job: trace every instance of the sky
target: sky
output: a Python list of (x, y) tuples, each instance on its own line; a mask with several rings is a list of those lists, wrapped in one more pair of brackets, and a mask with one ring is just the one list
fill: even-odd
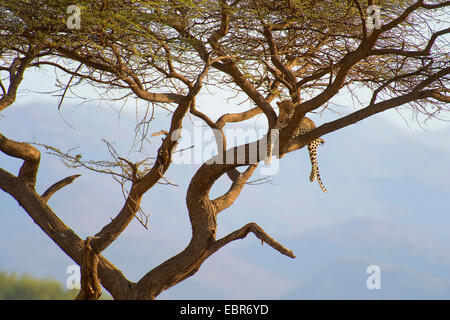
[[(394, 111), (372, 117), (323, 137), (327, 143), (318, 150), (319, 172), (329, 193), (323, 193), (316, 182), (309, 182), (310, 165), (306, 149), (302, 149), (288, 155), (281, 160), (278, 173), (271, 176), (268, 183), (246, 186), (232, 207), (219, 214), (217, 236), (221, 237), (252, 221), (258, 223), (269, 235), (294, 252), (297, 258), (291, 259), (263, 244), (251, 234), (244, 239), (231, 243), (209, 258), (195, 275), (162, 293), (160, 299), (450, 299), (449, 199), (450, 127), (447, 122), (432, 122), (422, 129), (411, 121), (407, 123)], [(120, 101), (110, 105), (93, 101), (79, 105), (80, 100), (68, 98), (58, 112), (58, 98), (31, 92), (47, 90), (52, 74), (41, 71), (26, 76), (16, 104), (4, 110), (0, 118), (0, 132), (10, 139), (44, 143), (65, 150), (75, 147), (84, 159), (104, 159), (108, 157), (102, 137), (113, 143), (119, 153), (136, 160), (153, 154), (159, 143), (160, 135), (144, 145), (144, 155), (134, 152), (132, 148), (136, 122), (136, 106), (131, 100), (122, 111)], [(143, 201), (143, 210), (150, 215), (148, 231), (135, 220), (105, 252), (104, 256), (120, 269), (130, 281), (136, 281), (152, 268), (184, 249), (190, 238), (191, 232), (185, 201), (187, 186), (199, 164), (172, 164), (165, 177), (178, 186), (158, 185), (146, 194)], [(55, 194), (48, 203), (62, 220), (82, 238), (95, 234), (118, 213), (123, 203), (120, 186), (109, 177), (83, 170), (66, 168), (60, 160), (48, 154), (41, 148), (42, 156), (36, 189), (41, 193), (55, 181), (73, 174), (83, 174), (74, 183)], [(0, 193), (0, 270), (56, 278), (64, 284), (69, 276), (65, 271), (73, 263), (38, 227), (8, 194)], [(235, 111), (248, 106), (227, 105), (223, 95), (205, 95), (198, 100), (200, 110), (213, 114), (220, 107), (230, 107)], [(381, 288), (371, 290), (367, 289), (367, 267), (379, 266)], [(162, 109), (151, 124), (150, 133), (166, 129), (170, 119)], [(14, 174), (18, 172), (21, 162), (0, 154), (0, 166)], [(219, 179), (211, 194), (218, 195), (230, 186), (226, 177)], [(334, 102), (344, 106), (347, 113), (353, 111), (349, 97), (343, 94)], [(311, 117), (318, 124), (331, 120), (336, 114), (315, 115)], [(245, 122), (246, 128), (261, 128), (261, 117)], [(195, 132), (191, 119), (187, 118), (183, 125), (191, 132)], [(200, 122), (195, 122), (196, 130), (207, 131)], [(138, 103), (138, 115), (142, 113), (143, 104)], [(257, 169), (255, 179), (261, 174)]]

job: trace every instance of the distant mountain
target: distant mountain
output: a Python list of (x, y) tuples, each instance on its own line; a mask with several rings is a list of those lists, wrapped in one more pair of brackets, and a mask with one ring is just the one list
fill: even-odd
[[(294, 249), (297, 254), (301, 252), (302, 280), (299, 286), (291, 290), (282, 298), (291, 299), (450, 299), (450, 252), (447, 247), (428, 241), (426, 237), (419, 235), (404, 227), (380, 221), (373, 221), (366, 219), (355, 219), (337, 226), (314, 230), (305, 234), (297, 240), (298, 246)], [(381, 289), (369, 290), (366, 285), (367, 278), (371, 275), (365, 272), (370, 265), (379, 265), (381, 272)]]
[(448, 278), (442, 278), (431, 276), (429, 274), (399, 267), (387, 267), (381, 263), (381, 288), (369, 290), (366, 286), (367, 278), (371, 275), (363, 273), (361, 267), (367, 265), (367, 261), (349, 260), (343, 260), (334, 262), (318, 272), (310, 280), (291, 290), (285, 298), (304, 299), (412, 299), (450, 299), (450, 282)]

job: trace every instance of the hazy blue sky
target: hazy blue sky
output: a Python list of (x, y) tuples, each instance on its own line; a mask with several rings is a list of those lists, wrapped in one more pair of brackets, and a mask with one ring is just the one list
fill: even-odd
[[(434, 123), (429, 129), (408, 128), (393, 111), (388, 116), (379, 115), (324, 137), (326, 143), (318, 152), (321, 177), (329, 192), (324, 194), (316, 183), (308, 182), (310, 167), (306, 150), (302, 149), (282, 159), (279, 173), (271, 177), (271, 183), (246, 187), (234, 205), (219, 215), (218, 237), (222, 236), (252, 221), (256, 222), (269, 234), (295, 253), (297, 258), (291, 259), (281, 255), (251, 235), (226, 247), (206, 261), (197, 274), (162, 294), (159, 298), (178, 299), (188, 298), (199, 299), (407, 298), (450, 298), (449, 199), (450, 125)], [(116, 147), (123, 154), (138, 160), (139, 154), (129, 152), (134, 136), (135, 119), (133, 102), (129, 103), (121, 116), (111, 107), (93, 102), (74, 108), (76, 100), (68, 99), (59, 114), (57, 110), (57, 99), (44, 99), (44, 96), (23, 92), (14, 106), (5, 110), (0, 118), (0, 132), (11, 139), (42, 142), (63, 149), (77, 146), (85, 159), (101, 159), (107, 156), (101, 137), (116, 142)], [(191, 231), (185, 204), (185, 195), (188, 184), (198, 165), (172, 165), (166, 176), (179, 187), (159, 185), (147, 193), (143, 202), (143, 209), (150, 214), (149, 230), (145, 230), (136, 220), (103, 254), (132, 281), (136, 281), (153, 267), (182, 250), (188, 243)], [(66, 176), (77, 173), (83, 174), (75, 183), (54, 195), (49, 204), (62, 220), (83, 238), (96, 233), (119, 211), (122, 204), (121, 187), (110, 178), (78, 169), (66, 169), (60, 161), (43, 150), (37, 188), (41, 193), (51, 184)], [(67, 277), (66, 268), (73, 263), (33, 222), (14, 200), (4, 193), (0, 193), (0, 270), (23, 272), (33, 275), (54, 277), (64, 282)], [(381, 290), (366, 289), (366, 267), (377, 264), (381, 269)], [(31, 78), (26, 78), (23, 88), (44, 91), (49, 77), (42, 73), (33, 73)], [(199, 102), (199, 107), (212, 112), (225, 103), (220, 96), (204, 96)], [(166, 129), (169, 119), (166, 112), (159, 112), (149, 132)], [(0, 154), (0, 166), (16, 174), (21, 163)], [(149, 156), (159, 144), (159, 136), (144, 146)], [(224, 177), (213, 192), (218, 193), (230, 184)], [(323, 117), (313, 116), (318, 124), (337, 116), (330, 114)], [(343, 94), (337, 101), (351, 107), (351, 100)], [(259, 123), (252, 120), (247, 123), (248, 128), (259, 127)], [(192, 123), (186, 118), (185, 127), (192, 131)]]

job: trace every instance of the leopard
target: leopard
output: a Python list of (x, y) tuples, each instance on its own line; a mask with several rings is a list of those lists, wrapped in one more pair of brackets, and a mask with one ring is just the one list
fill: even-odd
[[(326, 193), (328, 191), (324, 186), (320, 176), (317, 157), (317, 150), (318, 146), (322, 145), (326, 142), (321, 138), (317, 138), (310, 142), (307, 146), (311, 164), (312, 167), (309, 179), (312, 182), (317, 179), (319, 185), (322, 191)], [(274, 129), (278, 129), (271, 132), (277, 132), (288, 125), (295, 111), (295, 106), (291, 100), (284, 100), (277, 103), (279, 109), (279, 113)], [(309, 117), (303, 117), (298, 128), (294, 133), (293, 138), (306, 133), (316, 128), (315, 124)], [(273, 149), (272, 141), (273, 139), (272, 134), (268, 135), (267, 150), (267, 157), (265, 162), (270, 164), (270, 160), (272, 156), (272, 147)]]

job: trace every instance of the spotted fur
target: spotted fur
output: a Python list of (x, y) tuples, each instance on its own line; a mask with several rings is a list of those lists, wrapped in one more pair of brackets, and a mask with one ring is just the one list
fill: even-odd
[[(323, 192), (327, 192), (327, 190), (324, 186), (321, 179), (318, 166), (317, 155), (317, 147), (325, 143), (324, 139), (319, 138), (314, 140), (307, 145), (308, 150), (311, 164), (312, 166), (310, 176), (310, 181), (313, 182), (317, 178), (318, 183)], [(306, 133), (312, 130), (316, 127), (314, 123), (310, 118), (304, 117), (301, 122), (301, 127), (295, 132), (295, 137)]]
[[(313, 182), (317, 178), (318, 183), (323, 192), (327, 192), (327, 191), (322, 182), (319, 171), (317, 157), (317, 147), (325, 143), (323, 139), (319, 138), (314, 140), (308, 144), (308, 150), (311, 163), (312, 166), (310, 176), (310, 181)], [(285, 100), (281, 102), (277, 102), (279, 109), (279, 115), (274, 129), (281, 129), (286, 127), (291, 119), (295, 110), (294, 105), (290, 100)], [(310, 119), (304, 116), (299, 127), (292, 137), (296, 137), (302, 135), (316, 128), (314, 122)], [(270, 134), (269, 136), (267, 150), (267, 158), (271, 159), (272, 153), (272, 140)]]

